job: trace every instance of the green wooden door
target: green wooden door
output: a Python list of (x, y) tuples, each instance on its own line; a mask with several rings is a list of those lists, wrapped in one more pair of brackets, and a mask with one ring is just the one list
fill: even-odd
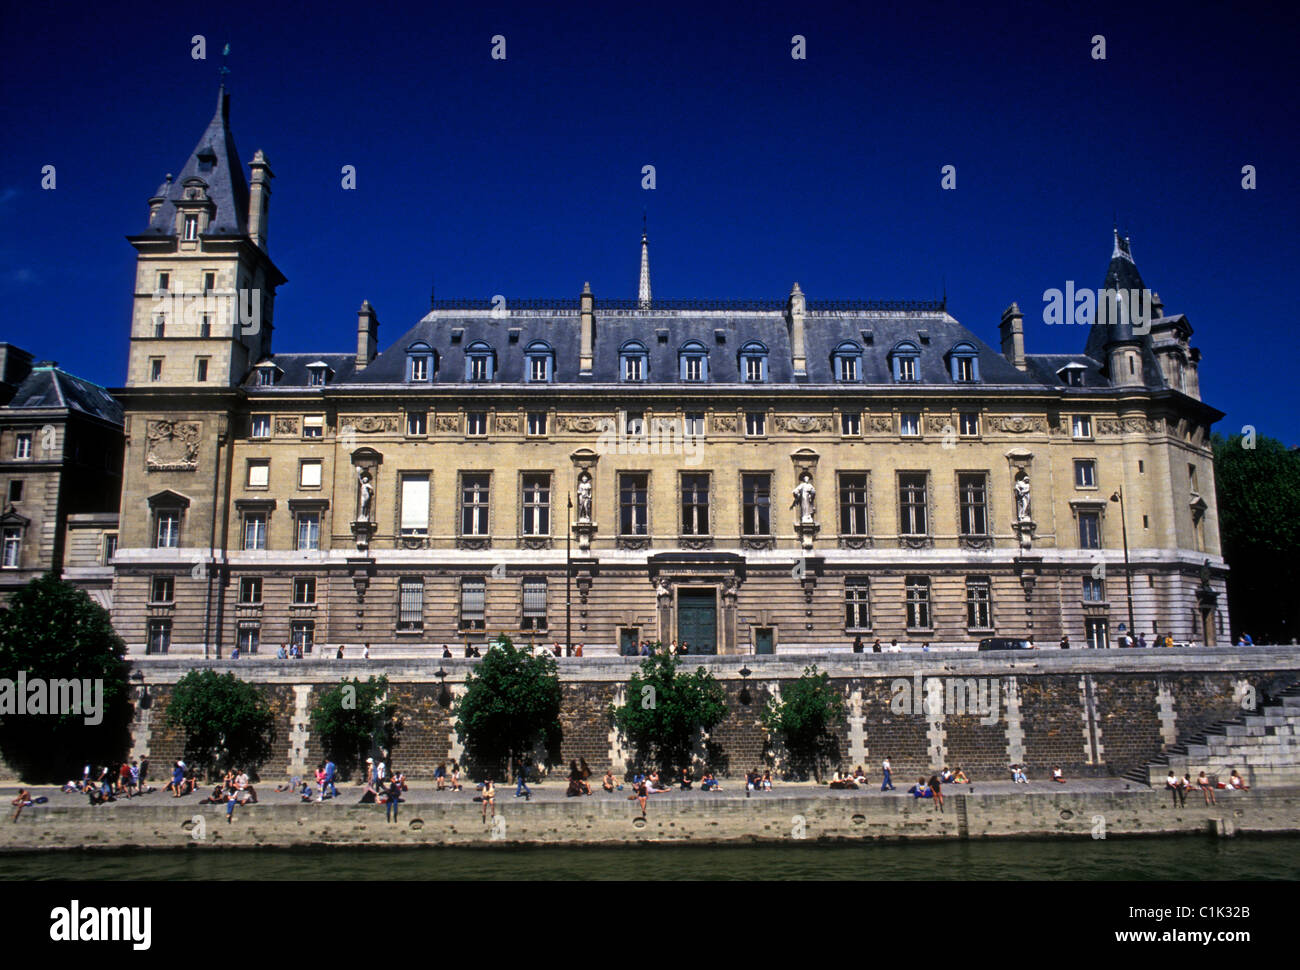
[(678, 593), (678, 620), (677, 627), (679, 644), (685, 642), (691, 655), (717, 653), (717, 619), (716, 596), (714, 589), (680, 589)]
[(772, 628), (756, 628), (754, 632), (755, 654), (774, 654), (774, 636)]

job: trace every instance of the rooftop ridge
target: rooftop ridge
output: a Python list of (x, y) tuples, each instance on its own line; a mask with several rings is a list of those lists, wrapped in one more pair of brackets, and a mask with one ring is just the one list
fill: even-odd
[[(657, 298), (648, 308), (638, 299), (612, 298), (596, 298), (596, 309), (639, 310), (650, 314), (674, 310), (716, 310), (785, 312), (789, 299), (757, 299)], [(903, 300), (827, 299), (806, 301), (807, 312), (866, 311), (946, 312), (946, 300)], [(507, 313), (514, 309), (529, 310), (580, 310), (578, 297), (530, 298), (506, 299), (503, 308)], [(497, 307), (492, 298), (454, 298), (432, 300), (430, 310), (492, 310)]]

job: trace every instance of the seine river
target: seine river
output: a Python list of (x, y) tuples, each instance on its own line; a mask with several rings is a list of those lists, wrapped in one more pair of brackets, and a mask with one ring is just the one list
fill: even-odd
[(363, 848), (77, 852), (49, 852), (0, 855), (0, 880), (163, 880), (168, 881), (329, 879), (337, 876), (340, 856), (347, 857), (349, 879), (558, 880), (962, 880), (1164, 880), (1197, 882), (1219, 880), (1295, 880), (1300, 872), (1300, 836), (1217, 839), (1207, 836), (1056, 841), (910, 842), (720, 846), (653, 845), (604, 847)]

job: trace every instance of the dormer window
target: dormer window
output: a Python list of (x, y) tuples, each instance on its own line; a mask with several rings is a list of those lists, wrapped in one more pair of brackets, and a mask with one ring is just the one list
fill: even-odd
[(466, 351), (466, 382), (487, 382), (494, 380), (495, 368), (495, 353), (487, 343), (479, 341), (470, 345)]
[(256, 375), (255, 378), (255, 385), (262, 387), (274, 386), (278, 377), (279, 369), (273, 363), (267, 362), (259, 365), (255, 368)]
[(638, 341), (629, 341), (623, 345), (620, 351), (620, 374), (623, 382), (638, 382), (646, 380), (648, 372), (648, 353), (645, 345)]
[(434, 354), (432, 349), (427, 343), (417, 342), (407, 348), (407, 381), (412, 382), (429, 382), (434, 368)]
[(909, 383), (918, 381), (918, 369), (919, 349), (916, 344), (909, 341), (905, 341), (896, 345), (890, 356), (893, 372), (894, 382), (899, 383)]
[(332, 371), (326, 363), (322, 361), (318, 361), (308, 365), (308, 380), (309, 386), (316, 387), (321, 387), (325, 386)]
[(1084, 374), (1085, 368), (1079, 364), (1070, 364), (1058, 371), (1057, 373), (1063, 384), (1070, 387), (1080, 387), (1084, 386)]
[(526, 359), (526, 381), (530, 383), (546, 383), (552, 381), (554, 377), (554, 352), (550, 345), (543, 341), (534, 341), (528, 345), (525, 351)]
[(699, 382), (708, 381), (708, 355), (702, 343), (695, 341), (690, 341), (682, 346), (679, 352), (680, 379), (684, 381)]
[(949, 357), (952, 381), (960, 383), (971, 383), (979, 381), (979, 373), (978, 358), (976, 348), (971, 343), (959, 343), (951, 351)]
[(768, 377), (767, 348), (759, 342), (750, 342), (742, 346), (739, 355), (740, 372), (742, 381), (748, 383), (765, 383)]
[(193, 241), (197, 240), (198, 234), (198, 215), (185, 215), (183, 225), (183, 239), (186, 241)]
[(844, 383), (857, 382), (861, 380), (862, 370), (862, 348), (856, 343), (849, 340), (840, 344), (832, 354), (833, 371), (837, 382)]

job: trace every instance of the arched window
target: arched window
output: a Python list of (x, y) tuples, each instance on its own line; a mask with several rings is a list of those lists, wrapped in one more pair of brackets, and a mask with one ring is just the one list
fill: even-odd
[(953, 381), (961, 383), (971, 383), (980, 381), (978, 355), (975, 346), (967, 341), (954, 346), (949, 354), (950, 373)]
[(554, 380), (554, 351), (548, 343), (539, 340), (531, 343), (525, 349), (526, 364), (525, 381), (531, 383), (546, 383)]
[(485, 382), (492, 381), (495, 376), (496, 355), (491, 346), (484, 342), (478, 341), (471, 344), (466, 350), (466, 374), (465, 378), (467, 382)]
[(919, 380), (919, 349), (916, 344), (909, 341), (903, 341), (896, 345), (890, 355), (894, 379), (895, 383), (904, 383), (915, 382)]
[(832, 354), (832, 365), (834, 378), (837, 382), (844, 383), (860, 382), (863, 378), (862, 349), (855, 341), (845, 341), (837, 346)]
[(648, 353), (644, 344), (639, 341), (632, 340), (625, 343), (620, 349), (620, 380), (626, 382), (640, 382), (648, 379)]
[(695, 382), (708, 381), (708, 354), (703, 344), (697, 341), (690, 341), (683, 345), (679, 351), (679, 372), (681, 380)]
[(749, 383), (765, 383), (768, 378), (768, 351), (765, 345), (755, 340), (742, 346), (739, 353), (739, 371), (742, 382)]
[(428, 382), (432, 380), (433, 373), (436, 369), (436, 357), (434, 351), (427, 343), (420, 341), (409, 346), (406, 351), (407, 361), (406, 373), (407, 381), (412, 382)]

